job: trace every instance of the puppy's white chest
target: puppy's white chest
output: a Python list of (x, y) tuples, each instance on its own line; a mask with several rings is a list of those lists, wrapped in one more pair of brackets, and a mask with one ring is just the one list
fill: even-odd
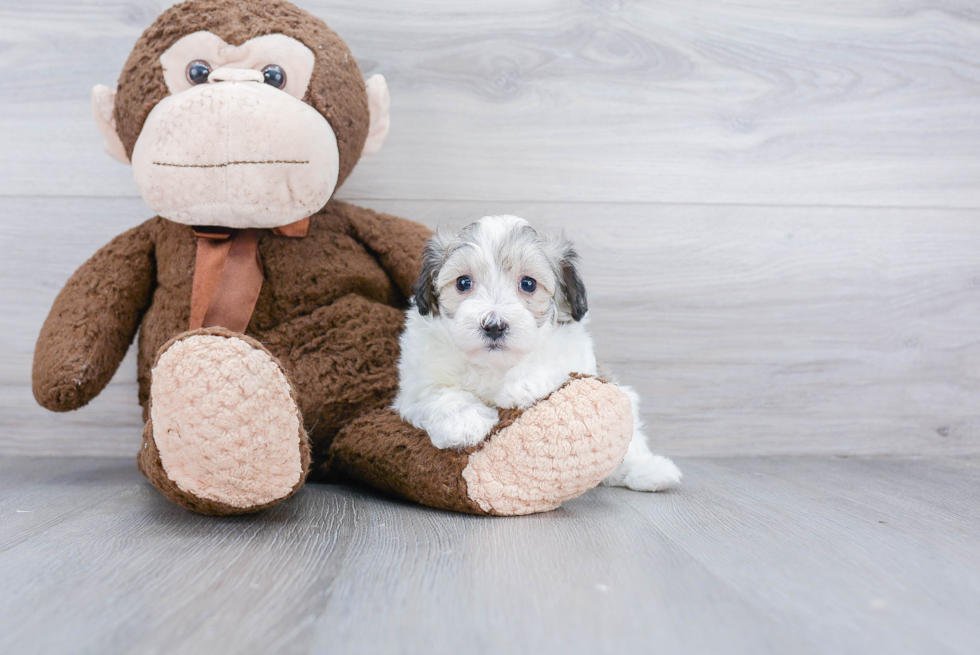
[(488, 405), (503, 408), (526, 408), (555, 391), (568, 380), (571, 373), (596, 375), (596, 364), (591, 339), (583, 326), (576, 324), (559, 330), (514, 366), (507, 369), (482, 369), (467, 362), (468, 371), (463, 387)]
[(520, 367), (519, 365), (509, 369), (492, 369), (475, 365), (466, 360), (459, 376), (454, 382), (461, 390), (470, 392), (489, 406), (496, 406), (495, 400), (502, 390), (513, 384), (514, 375)]

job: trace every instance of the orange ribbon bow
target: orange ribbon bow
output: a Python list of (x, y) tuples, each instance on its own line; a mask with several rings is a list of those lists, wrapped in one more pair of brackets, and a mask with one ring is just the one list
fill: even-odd
[[(192, 287), (190, 329), (219, 326), (241, 333), (245, 332), (257, 302), (264, 276), (264, 271), (258, 248), (260, 229), (244, 229), (205, 227), (193, 227), (197, 242), (195, 270)], [(308, 235), (310, 217), (270, 230), (279, 236), (302, 238)]]

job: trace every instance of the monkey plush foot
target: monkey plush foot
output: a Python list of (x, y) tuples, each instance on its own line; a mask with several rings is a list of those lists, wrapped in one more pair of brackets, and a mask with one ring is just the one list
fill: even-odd
[(622, 463), (633, 431), (630, 399), (614, 385), (594, 378), (577, 378), (527, 410), (508, 410), (488, 440), (471, 451), (441, 450), (432, 445), (426, 433), (401, 420), (395, 410), (380, 410), (363, 416), (342, 430), (331, 446), (329, 466), (334, 470), (388, 492), (430, 506), (476, 514), (521, 515), (550, 510), (596, 486)]
[(614, 385), (591, 377), (573, 380), (546, 399), (519, 414), (514, 413), (511, 423), (492, 436), (482, 449), (472, 454), (462, 474), (467, 483), (468, 495), (490, 514), (519, 515), (550, 510), (596, 486), (622, 462), (632, 435), (632, 414), (629, 399)]
[(219, 328), (210, 328), (184, 333), (162, 347), (152, 371), (150, 418), (144, 430), (144, 442), (138, 460), (142, 471), (163, 494), (183, 507), (205, 514), (235, 514), (252, 512), (275, 504), (294, 494), (306, 479), (311, 453), (302, 420), (285, 373), (277, 360), (254, 339)]

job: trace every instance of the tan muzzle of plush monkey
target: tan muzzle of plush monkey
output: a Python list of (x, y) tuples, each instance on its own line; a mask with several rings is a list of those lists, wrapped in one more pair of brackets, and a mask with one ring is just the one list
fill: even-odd
[[(155, 105), (147, 117), (132, 151), (133, 174), (142, 197), (158, 215), (183, 224), (237, 229), (282, 227), (306, 218), (324, 206), (337, 187), (340, 163), (337, 136), (327, 119), (304, 100), (315, 64), (314, 53), (300, 41), (280, 34), (257, 37), (235, 47), (214, 34), (201, 31), (182, 37), (159, 58), (170, 94)], [(377, 74), (366, 83), (371, 123), (363, 152), (368, 155), (379, 150), (388, 130), (389, 95), (384, 78)], [(114, 92), (103, 86), (93, 88), (93, 113), (109, 154), (122, 161), (128, 161), (113, 120)]]
[[(212, 32), (202, 30), (183, 35), (159, 55), (158, 62), (166, 89), (143, 121), (136, 139), (129, 142), (135, 181), (145, 202), (161, 217), (195, 227), (198, 243), (191, 303), (190, 328), (220, 326), (244, 333), (261, 289), (263, 272), (256, 230), (270, 229), (280, 236), (304, 237), (311, 217), (327, 203), (341, 180), (341, 156), (337, 134), (324, 112), (322, 93), (308, 93), (318, 59), (309, 45), (284, 34), (265, 34), (233, 46)], [(92, 89), (93, 114), (108, 153), (122, 162), (130, 161), (116, 122), (116, 92), (100, 85)], [(376, 74), (366, 84), (369, 124), (361, 155), (378, 151), (388, 131), (389, 94), (384, 78)], [(319, 109), (309, 102), (312, 98), (321, 98)]]

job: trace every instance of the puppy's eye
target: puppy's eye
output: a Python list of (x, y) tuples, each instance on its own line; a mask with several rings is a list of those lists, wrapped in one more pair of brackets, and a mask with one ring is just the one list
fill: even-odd
[(536, 280), (530, 277), (524, 276), (521, 281), (520, 286), (521, 290), (528, 293), (533, 293), (536, 289)]
[(283, 69), (277, 65), (269, 65), (262, 69), (265, 83), (270, 85), (278, 89), (282, 89), (285, 85), (286, 81), (286, 75)]
[(464, 275), (457, 278), (456, 282), (456, 286), (457, 290), (461, 292), (465, 292), (469, 291), (472, 287), (472, 281), (470, 277)]
[(196, 60), (188, 64), (186, 71), (186, 79), (193, 85), (197, 85), (206, 83), (212, 70), (209, 64), (202, 60)]

